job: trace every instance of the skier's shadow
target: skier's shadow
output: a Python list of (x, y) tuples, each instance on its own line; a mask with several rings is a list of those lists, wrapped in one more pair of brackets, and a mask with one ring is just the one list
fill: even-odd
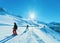
[(15, 37), (17, 35), (13, 35), (13, 34), (9, 36), (1, 40), (0, 39), (0, 43), (4, 43), (11, 39)]
[(26, 29), (25, 30), (21, 35), (22, 37), (23, 34), (28, 32), (30, 30)]

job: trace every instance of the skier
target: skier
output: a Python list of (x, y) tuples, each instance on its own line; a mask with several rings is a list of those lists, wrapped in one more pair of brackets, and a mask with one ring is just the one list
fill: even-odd
[(28, 31), (29, 29), (28, 30), (29, 25), (27, 25), (25, 31), (20, 35), (22, 35)]
[(28, 24), (26, 28), (28, 30), (30, 29), (28, 29), (29, 25)]
[(17, 31), (16, 33), (17, 28), (17, 24), (15, 23), (14, 22), (13, 33), (15, 35), (17, 35)]

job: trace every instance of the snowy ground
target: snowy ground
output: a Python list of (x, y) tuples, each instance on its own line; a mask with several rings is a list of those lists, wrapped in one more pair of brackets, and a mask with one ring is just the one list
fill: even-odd
[[(42, 27), (42, 28), (38, 28), (38, 27), (29, 27), (29, 29), (28, 30), (26, 30), (26, 27), (20, 27), (18, 28), (17, 33), (19, 34), (15, 36), (12, 35), (12, 26), (0, 26), (0, 43), (60, 43), (60, 36), (59, 33), (56, 32), (50, 29), (48, 27), (44, 28)], [(26, 31), (25, 30), (26, 30)], [(25, 32), (24, 31), (25, 31)]]

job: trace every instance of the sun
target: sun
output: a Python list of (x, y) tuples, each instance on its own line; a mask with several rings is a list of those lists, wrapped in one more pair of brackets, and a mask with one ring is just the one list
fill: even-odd
[(31, 12), (29, 16), (31, 20), (34, 20), (35, 18), (35, 13), (32, 12), (32, 14)]

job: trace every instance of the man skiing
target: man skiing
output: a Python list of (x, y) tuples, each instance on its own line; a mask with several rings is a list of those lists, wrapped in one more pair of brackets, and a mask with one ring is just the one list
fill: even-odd
[(15, 23), (14, 22), (13, 33), (15, 35), (17, 35), (17, 31), (16, 33), (17, 28), (17, 24)]
[(30, 29), (28, 29), (29, 25), (28, 24), (26, 28), (28, 30)]
[(28, 30), (29, 25), (27, 25), (25, 31), (20, 35), (22, 35), (28, 31), (29, 29)]

